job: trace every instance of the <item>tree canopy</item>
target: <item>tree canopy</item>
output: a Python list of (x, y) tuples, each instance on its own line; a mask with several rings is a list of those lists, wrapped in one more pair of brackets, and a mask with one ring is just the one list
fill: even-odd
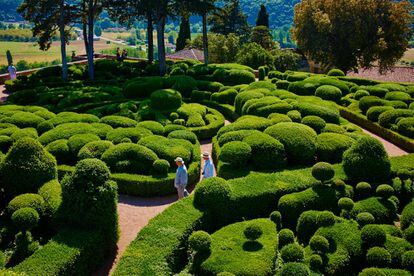
[(408, 47), (412, 32), (411, 23), (412, 17), (411, 13), (412, 7), (407, 1), (377, 0), (304, 0), (295, 7), (294, 26), (292, 30), (293, 36), (297, 43), (299, 49), (303, 51), (307, 57), (328, 67), (336, 67), (346, 71), (363, 67), (370, 67), (377, 63), (381, 71), (389, 69), (401, 58)]

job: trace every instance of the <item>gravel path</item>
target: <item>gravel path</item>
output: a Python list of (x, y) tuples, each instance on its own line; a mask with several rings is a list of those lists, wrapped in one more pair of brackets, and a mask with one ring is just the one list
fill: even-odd
[(0, 85), (0, 102), (4, 102), (7, 98), (8, 96), (9, 95), (5, 93), (5, 85)]
[(381, 142), (384, 145), (385, 149), (390, 157), (400, 156), (408, 154), (409, 153), (401, 149), (395, 145), (380, 137), (375, 134), (372, 133), (367, 130), (363, 129), (363, 133), (364, 132), (375, 138)]

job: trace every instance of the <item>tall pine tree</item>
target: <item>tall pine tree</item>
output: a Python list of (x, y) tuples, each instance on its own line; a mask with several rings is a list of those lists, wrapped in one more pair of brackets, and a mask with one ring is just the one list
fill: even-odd
[(264, 4), (262, 4), (259, 11), (256, 22), (256, 26), (264, 26), (268, 28), (269, 28), (269, 14), (267, 12), (266, 8)]
[(191, 40), (191, 32), (189, 19), (189, 15), (187, 14), (188, 15), (183, 15), (181, 18), (181, 20), (179, 32), (176, 43), (176, 51), (179, 51), (184, 49), (186, 45), (187, 40)]
[(248, 37), (250, 30), (250, 28), (247, 21), (247, 17), (242, 11), (239, 4), (239, 0), (231, 0), (230, 3), (211, 16), (210, 19), (211, 26), (210, 31), (216, 33), (227, 35), (233, 33), (240, 36), (244, 38)]

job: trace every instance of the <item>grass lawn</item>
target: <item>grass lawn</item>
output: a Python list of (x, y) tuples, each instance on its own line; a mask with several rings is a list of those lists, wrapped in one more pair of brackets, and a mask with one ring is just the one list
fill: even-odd
[[(36, 43), (16, 42), (0, 42), (0, 65), (4, 65), (7, 64), (6, 53), (7, 50), (10, 50), (13, 56), (14, 61), (15, 65), (19, 60), (25, 60), (30, 63), (37, 62), (60, 60), (60, 42), (53, 42), (51, 48), (47, 51), (41, 51)], [(67, 48), (67, 55), (70, 56), (73, 50), (78, 54), (85, 54), (84, 43), (83, 41), (71, 41)], [(99, 53), (103, 50), (107, 49), (111, 49), (117, 46), (115, 43), (107, 44), (106, 41), (100, 40), (102, 41), (95, 41), (95, 52)]]

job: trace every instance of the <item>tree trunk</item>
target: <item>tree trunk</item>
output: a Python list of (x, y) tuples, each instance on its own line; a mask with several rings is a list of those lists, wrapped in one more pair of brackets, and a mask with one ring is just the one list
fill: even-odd
[(204, 63), (207, 64), (209, 63), (209, 59), (208, 44), (208, 40), (207, 23), (207, 15), (205, 12), (202, 17), (203, 33), (203, 43), (204, 59)]
[(154, 59), (154, 51), (153, 34), (153, 30), (154, 30), (151, 12), (149, 11), (147, 14), (147, 32), (148, 56), (148, 61), (151, 63), (153, 63)]
[(157, 26), (157, 33), (158, 53), (158, 57), (159, 65), (160, 75), (163, 76), (165, 75), (167, 70), (166, 59), (166, 54), (164, 36), (165, 27), (166, 19), (163, 15), (158, 19)]
[(83, 26), (83, 31), (82, 29), (83, 34), (83, 38), (84, 40), (85, 50), (86, 53), (87, 55), (89, 50), (88, 39), (87, 24), (84, 21)]
[(88, 50), (87, 54), (88, 58), (88, 68), (89, 78), (93, 81), (95, 76), (94, 71), (94, 21), (94, 5), (93, 0), (89, 0), (88, 17)]
[(64, 0), (60, 1), (60, 10), (59, 27), (60, 37), (61, 49), (62, 69), (62, 80), (67, 82), (68, 78), (68, 68), (66, 51), (66, 47), (65, 26), (65, 13)]

